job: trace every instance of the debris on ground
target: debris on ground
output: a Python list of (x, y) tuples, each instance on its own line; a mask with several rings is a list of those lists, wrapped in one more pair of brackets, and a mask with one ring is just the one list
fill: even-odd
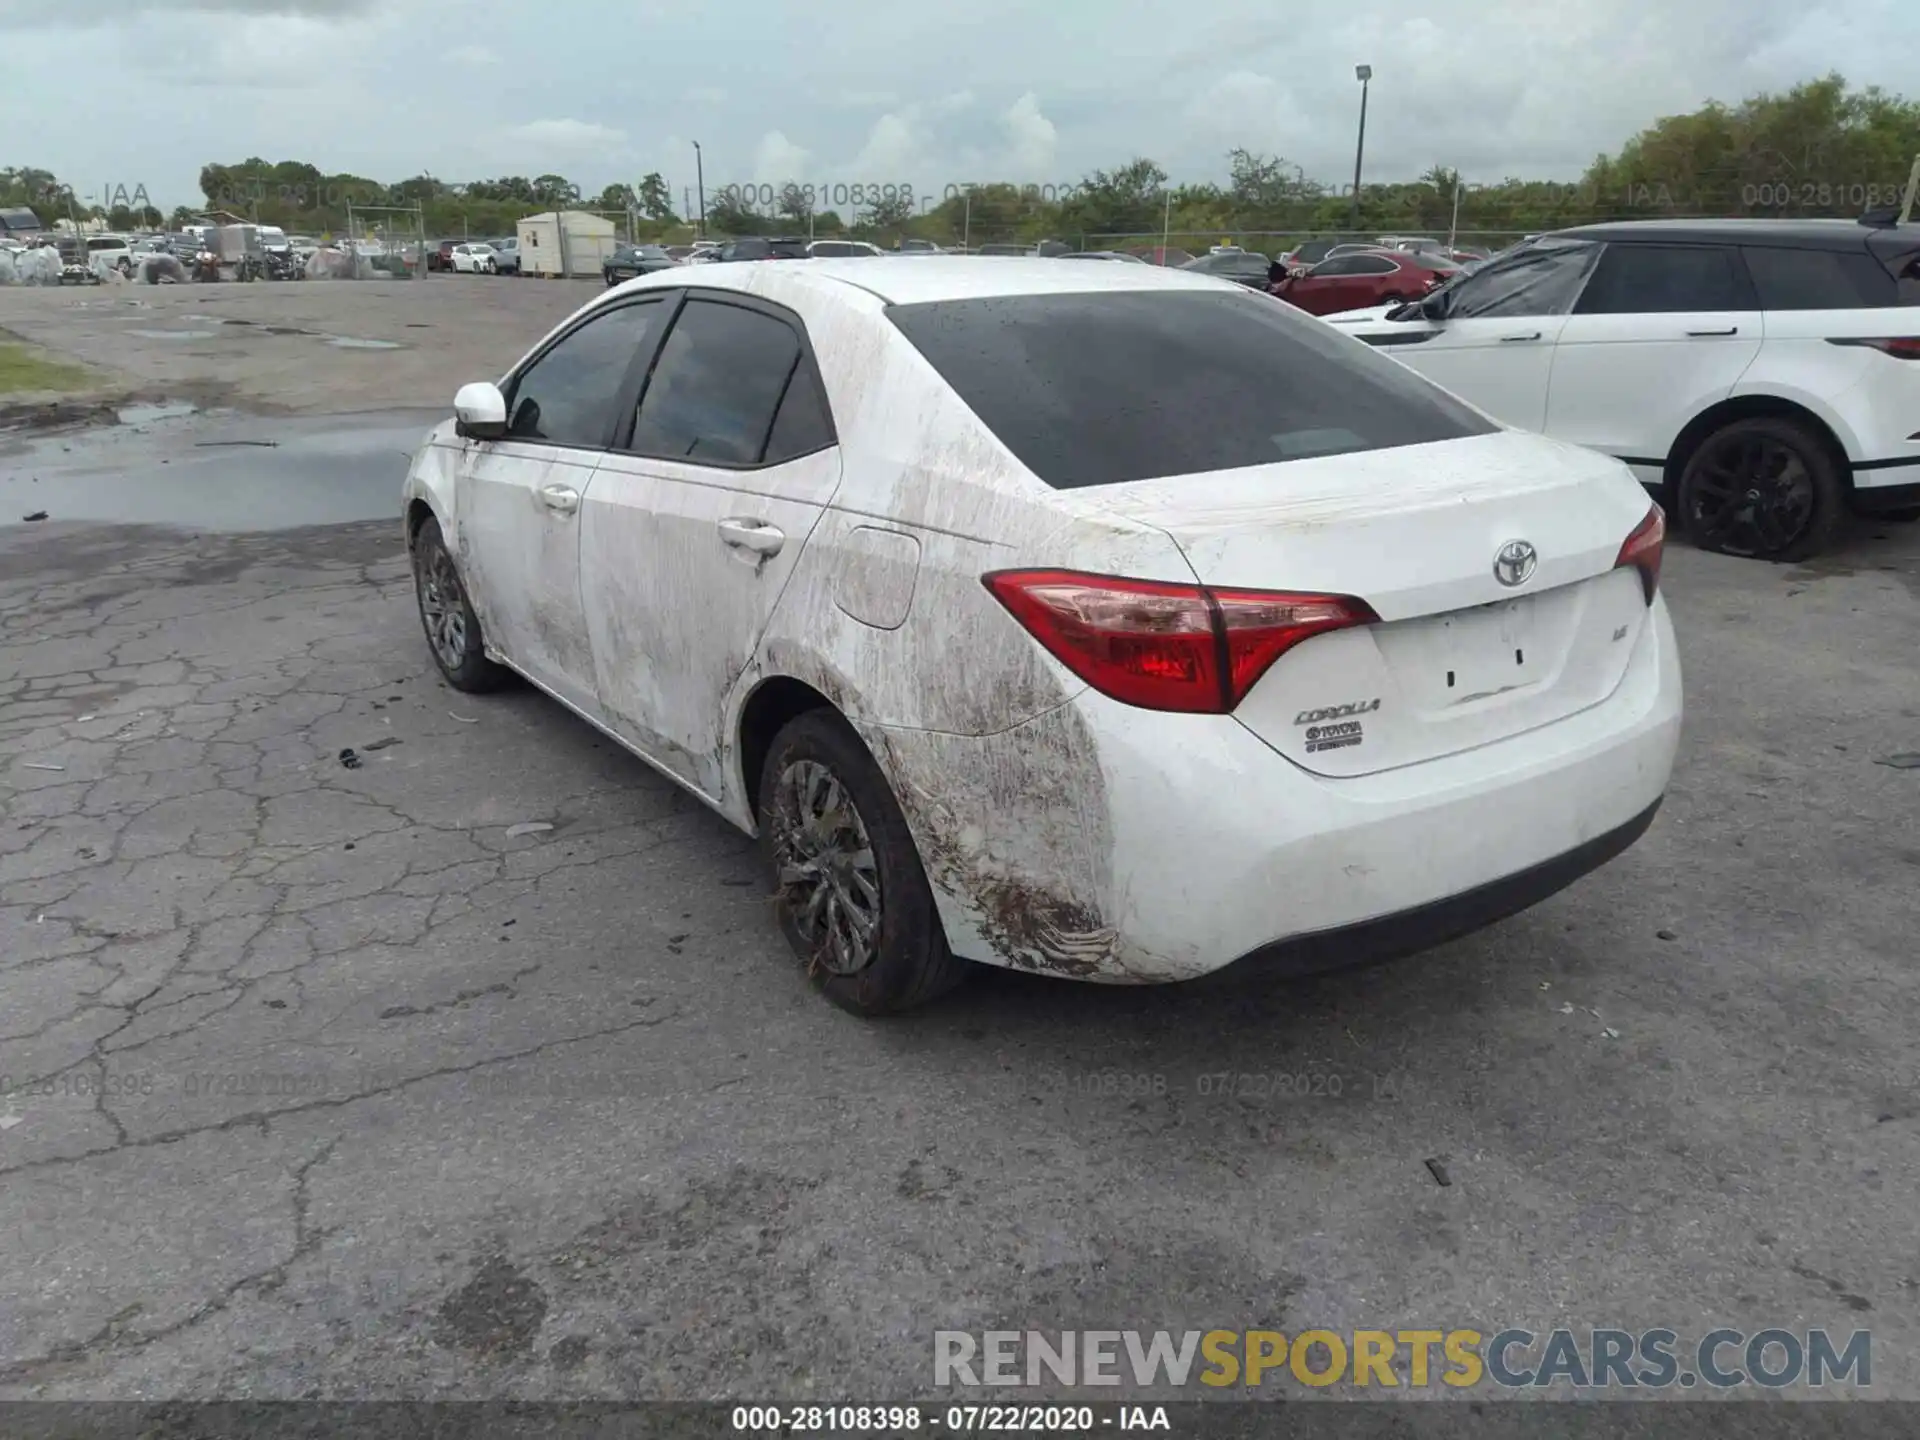
[(479, 722), (477, 717), (468, 717), (457, 714), (453, 712), (448, 712), (450, 718), (460, 723), (467, 724), (475, 724)]
[(44, 521), (49, 518), (49, 512), (42, 510), (26, 514), (23, 518), (23, 522), (33, 522)]
[(359, 768), (362, 762), (360, 757), (353, 748), (349, 747), (341, 750), (338, 757), (342, 767), (350, 770)]
[(1920, 752), (1903, 752), (1876, 759), (1874, 763), (1891, 768), (1900, 769), (1920, 769)]
[(0, 1131), (7, 1131), (23, 1123), (23, 1117), (12, 1114), (0, 1115)]
[(387, 736), (366, 744), (361, 748), (368, 752), (376, 751), (403, 743), (399, 737)]
[(22, 763), (24, 768), (54, 772), (63, 772), (66, 766), (58, 764), (26, 761)]
[(1575, 1011), (1575, 1006), (1570, 1002), (1562, 1004), (1559, 1008), (1559, 1013), (1566, 1015), (1572, 1015)]
[(1676, 933), (1670, 929), (1663, 928), (1656, 931), (1656, 937), (1663, 941), (1672, 941), (1678, 938)]
[(1447, 1164), (1449, 1156), (1442, 1155), (1428, 1158), (1424, 1161), (1425, 1166), (1439, 1185), (1444, 1188), (1450, 1187), (1452, 1183)]
[(1604, 1038), (1613, 1039), (1618, 1039), (1620, 1032), (1616, 1029), (1610, 1027), (1603, 1029), (1602, 1034)]
[(555, 828), (551, 823), (543, 822), (523, 822), (508, 827), (505, 832), (505, 838), (512, 839), (527, 835), (551, 831)]

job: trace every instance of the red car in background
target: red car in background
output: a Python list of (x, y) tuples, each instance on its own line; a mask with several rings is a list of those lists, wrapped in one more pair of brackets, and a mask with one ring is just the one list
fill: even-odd
[(1324, 315), (1417, 299), (1430, 292), (1457, 272), (1458, 266), (1432, 255), (1380, 250), (1334, 255), (1303, 273), (1292, 275), (1269, 286), (1269, 292), (1311, 314)]

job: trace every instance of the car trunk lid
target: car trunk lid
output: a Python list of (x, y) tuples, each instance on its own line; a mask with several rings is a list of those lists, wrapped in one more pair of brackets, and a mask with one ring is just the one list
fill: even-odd
[[(1648, 613), (1639, 573), (1616, 567), (1622, 544), (1649, 510), (1645, 493), (1617, 460), (1514, 431), (1498, 435), (1081, 490), (1074, 503), (1162, 530), (1178, 545), (1201, 583), (1214, 588), (1350, 595), (1370, 605), (1379, 622), (1317, 635), (1283, 654), (1237, 706), (1235, 716), (1285, 757), (1322, 776), (1357, 776), (1457, 753), (1556, 722), (1602, 701), (1618, 686)], [(1495, 560), (1515, 544), (1532, 547), (1531, 568), (1510, 551), (1503, 584)]]

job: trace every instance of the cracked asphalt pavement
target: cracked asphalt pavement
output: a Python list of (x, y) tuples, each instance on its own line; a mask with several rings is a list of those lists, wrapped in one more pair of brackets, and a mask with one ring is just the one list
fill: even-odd
[(1920, 1322), (1920, 1094), (1913, 1036), (1920, 773), (1874, 762), (1920, 748), (1920, 526), (1889, 526), (1816, 567), (1775, 568), (1673, 550), (1666, 567), (1689, 683), (1689, 727), (1669, 803), (1645, 841), (1563, 895), (1486, 933), (1395, 965), (1298, 984), (1245, 974), (1178, 989), (1129, 992), (991, 972), (938, 1008), (883, 1024), (857, 1022), (814, 997), (770, 923), (750, 843), (558, 707), (523, 689), (474, 699), (440, 684), (420, 636), (396, 519), (228, 534), (61, 521), (0, 531), (0, 1398), (416, 1397), (931, 1398), (934, 1328), (1476, 1327), (1872, 1328), (1875, 1394), (1915, 1397)]

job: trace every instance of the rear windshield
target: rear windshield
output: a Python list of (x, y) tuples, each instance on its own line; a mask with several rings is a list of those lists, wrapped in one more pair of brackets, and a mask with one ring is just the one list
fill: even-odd
[(942, 377), (1018, 459), (1051, 487), (1067, 489), (1254, 466), (1309, 457), (1377, 450), (1494, 433), (1498, 427), (1390, 358), (1270, 296), (1211, 292), (1137, 292), (1008, 296), (892, 306), (888, 316)]

